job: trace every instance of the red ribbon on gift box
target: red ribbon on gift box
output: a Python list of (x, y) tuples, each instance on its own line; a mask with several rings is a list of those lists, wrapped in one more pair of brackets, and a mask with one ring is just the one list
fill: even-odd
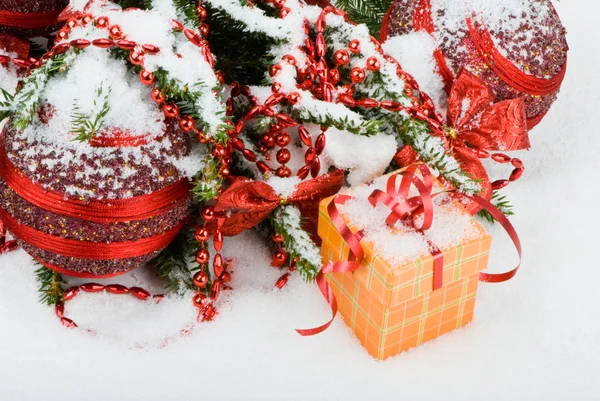
[[(501, 211), (488, 201), (479, 196), (471, 196), (454, 191), (445, 191), (433, 194), (433, 177), (428, 167), (424, 164), (413, 164), (401, 172), (391, 175), (387, 182), (387, 191), (375, 190), (368, 199), (373, 206), (380, 202), (391, 208), (391, 215), (386, 219), (386, 224), (392, 224), (401, 219), (411, 218), (416, 229), (421, 231), (429, 229), (433, 221), (433, 209), (432, 198), (443, 193), (449, 193), (476, 203), (491, 214), (501, 225), (505, 229), (517, 250), (519, 257), (519, 264), (511, 270), (503, 273), (487, 273), (481, 272), (479, 277), (480, 281), (497, 283), (507, 281), (515, 275), (521, 264), (522, 250), (520, 240), (514, 227)], [(351, 273), (359, 268), (364, 257), (365, 253), (360, 243), (363, 235), (359, 233), (354, 234), (347, 225), (338, 210), (337, 205), (343, 204), (354, 197), (347, 195), (336, 195), (327, 207), (329, 217), (349, 248), (349, 256), (347, 261), (325, 263), (317, 276), (316, 281), (332, 312), (332, 317), (328, 322), (318, 327), (309, 329), (296, 329), (298, 333), (304, 336), (311, 336), (322, 332), (330, 326), (337, 313), (337, 301), (324, 275), (332, 273)], [(431, 252), (434, 258), (434, 290), (441, 287), (442, 283), (443, 255), (437, 247), (433, 247)], [(409, 198), (409, 191), (412, 186), (416, 187), (418, 195)], [(424, 220), (420, 225), (416, 226), (416, 219), (419, 215)], [(396, 180), (401, 176), (400, 188), (396, 190)], [(418, 169), (423, 177), (421, 179), (415, 174)]]

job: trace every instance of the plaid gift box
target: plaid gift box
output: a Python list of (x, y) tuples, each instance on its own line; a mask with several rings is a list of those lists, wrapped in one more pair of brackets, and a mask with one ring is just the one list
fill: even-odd
[[(360, 242), (365, 254), (359, 269), (349, 273), (329, 273), (326, 277), (337, 300), (338, 310), (366, 349), (376, 359), (382, 360), (469, 323), (473, 316), (480, 271), (487, 267), (491, 238), (476, 221), (472, 221), (478, 234), (468, 240), (443, 249), (443, 286), (433, 291), (434, 262), (432, 254), (419, 255), (400, 265), (391, 264), (383, 254), (378, 253), (374, 244), (365, 239)], [(347, 261), (350, 254), (349, 248), (331, 220), (327, 208), (333, 197), (324, 200), (320, 203), (318, 234), (323, 241), (321, 252), (325, 263)], [(354, 234), (360, 230), (344, 217), (345, 222)], [(457, 201), (456, 208), (463, 208)]]

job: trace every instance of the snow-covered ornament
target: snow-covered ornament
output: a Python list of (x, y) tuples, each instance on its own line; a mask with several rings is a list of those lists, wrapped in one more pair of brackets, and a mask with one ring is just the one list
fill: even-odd
[(50, 33), (59, 28), (61, 24), (57, 22), (61, 13), (69, 4), (69, 0), (0, 0), (0, 34), (6, 34), (15, 35), (21, 37), (31, 37), (40, 36)]
[(546, 114), (557, 97), (566, 69), (568, 46), (566, 40), (566, 31), (550, 0), (471, 0), (460, 2), (445, 0), (394, 0), (384, 20), (381, 32), (382, 39), (394, 38), (397, 47), (402, 47), (403, 40), (407, 44), (422, 31), (430, 33), (435, 43), (433, 55), (437, 69), (447, 93), (463, 67), (477, 76), (494, 91), (497, 101), (522, 97), (527, 105), (527, 119), (529, 130), (537, 125)]

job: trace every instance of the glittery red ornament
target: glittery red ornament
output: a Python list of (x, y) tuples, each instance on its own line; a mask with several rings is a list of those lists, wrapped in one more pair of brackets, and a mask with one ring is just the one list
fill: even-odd
[(34, 37), (46, 35), (57, 30), (64, 24), (57, 21), (60, 13), (69, 5), (69, 0), (2, 0), (0, 3), (0, 13), (7, 14), (3, 16), (0, 26), (0, 33), (8, 34), (23, 37)]
[(532, 128), (539, 123), (556, 99), (566, 70), (567, 52), (566, 31), (550, 0), (524, 0), (520, 9), (511, 9), (503, 14), (496, 12), (491, 15), (483, 10), (475, 9), (464, 15), (446, 11), (438, 0), (394, 0), (384, 21), (381, 32), (382, 39), (393, 36), (410, 34), (422, 30), (430, 33), (435, 37), (438, 47), (434, 55), (438, 66), (438, 71), (448, 91), (453, 81), (464, 67), (475, 75), (494, 91), (497, 101), (522, 97), (527, 106), (528, 128)]

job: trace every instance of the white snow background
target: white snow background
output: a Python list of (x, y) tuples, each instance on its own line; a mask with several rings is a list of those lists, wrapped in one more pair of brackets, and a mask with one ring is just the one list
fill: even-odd
[[(128, 296), (85, 294), (66, 304), (66, 314), (83, 327), (97, 330), (95, 338), (83, 330), (70, 330), (61, 326), (50, 308), (39, 304), (32, 260), (22, 250), (0, 257), (0, 400), (122, 401), (221, 400), (347, 400), (466, 400), (483, 401), (506, 400), (600, 400), (600, 313), (599, 211), (600, 83), (597, 21), (600, 5), (596, 0), (555, 2), (567, 30), (570, 47), (568, 71), (559, 99), (543, 122), (531, 134), (532, 150), (521, 154), (527, 169), (522, 179), (505, 190), (517, 208), (513, 221), (524, 245), (523, 267), (514, 279), (505, 284), (480, 284), (474, 321), (470, 325), (383, 362), (374, 362), (339, 317), (326, 333), (306, 339), (298, 335), (293, 328), (313, 327), (328, 320), (328, 308), (316, 286), (305, 285), (297, 276), (280, 292), (272, 288), (280, 273), (267, 265), (271, 255), (251, 233), (226, 242), (226, 254), (238, 258), (231, 295), (214, 322), (197, 326), (189, 337), (179, 337), (177, 332), (194, 319), (194, 309), (189, 299), (168, 298), (159, 305), (141, 303)], [(495, 236), (490, 271), (502, 271), (512, 266), (517, 257), (501, 227), (492, 227)], [(116, 281), (154, 288), (142, 270)], [(167, 347), (160, 346), (164, 338), (175, 337)]]

